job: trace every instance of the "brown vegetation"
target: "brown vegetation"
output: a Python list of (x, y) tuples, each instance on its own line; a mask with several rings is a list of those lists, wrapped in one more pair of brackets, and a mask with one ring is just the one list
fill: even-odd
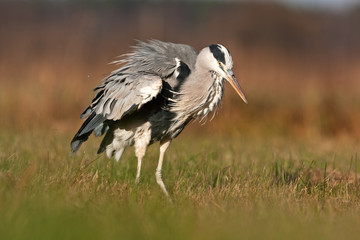
[[(119, 4), (113, 5), (81, 4), (22, 4), (2, 3), (0, 10), (0, 94), (1, 124), (14, 128), (24, 128), (40, 124), (73, 131), (80, 125), (79, 114), (88, 104), (92, 96), (91, 89), (115, 67), (107, 64), (123, 53), (130, 51), (129, 45), (135, 44), (134, 39), (145, 40), (154, 38), (169, 41), (188, 43), (198, 49), (213, 42), (223, 43), (231, 50), (235, 63), (234, 70), (249, 100), (249, 105), (244, 105), (229, 88), (220, 115), (208, 126), (218, 132), (238, 132), (255, 134), (267, 132), (301, 137), (324, 136), (347, 136), (360, 138), (360, 88), (358, 83), (360, 76), (360, 30), (359, 26), (360, 12), (355, 10), (342, 15), (333, 13), (298, 11), (274, 4), (192, 4), (188, 3), (156, 4)], [(234, 127), (229, 129), (229, 123), (235, 123)]]

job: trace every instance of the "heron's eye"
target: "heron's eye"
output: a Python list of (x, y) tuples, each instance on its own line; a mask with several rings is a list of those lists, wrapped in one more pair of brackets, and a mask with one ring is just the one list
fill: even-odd
[(221, 68), (221, 63), (222, 62), (218, 61), (218, 64)]

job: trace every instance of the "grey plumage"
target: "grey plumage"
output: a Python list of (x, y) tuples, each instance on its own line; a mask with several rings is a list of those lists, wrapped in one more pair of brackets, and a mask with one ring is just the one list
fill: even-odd
[(98, 151), (100, 153), (105, 151), (109, 157), (115, 155), (115, 159), (119, 160), (125, 148), (134, 145), (138, 163), (136, 181), (139, 181), (141, 165), (147, 146), (160, 140), (160, 156), (156, 176), (157, 182), (167, 196), (167, 191), (161, 177), (161, 170), (164, 154), (172, 139), (178, 136), (189, 122), (196, 119), (205, 119), (210, 112), (214, 112), (222, 99), (225, 79), (231, 84), (245, 102), (245, 97), (231, 70), (233, 65), (232, 59), (229, 51), (222, 45), (211, 45), (201, 50), (199, 54), (190, 46), (182, 44), (177, 44), (152, 40), (147, 43), (141, 42), (133, 48), (131, 53), (123, 55), (121, 60), (114, 62), (123, 66), (111, 73), (99, 86), (95, 88), (96, 94), (89, 107), (81, 114), (81, 118), (87, 118), (71, 142), (72, 151), (76, 152), (84, 141), (86, 141), (92, 132), (97, 136), (105, 135)]

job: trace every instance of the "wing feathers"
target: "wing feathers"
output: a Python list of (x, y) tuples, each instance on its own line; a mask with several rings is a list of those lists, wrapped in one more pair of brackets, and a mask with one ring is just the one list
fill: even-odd
[(121, 119), (124, 115), (130, 112), (135, 108), (138, 109), (146, 103), (150, 101), (154, 98), (161, 92), (162, 86), (162, 80), (159, 76), (153, 75), (147, 75), (135, 76), (130, 75), (126, 76), (121, 76), (126, 78), (122, 83), (117, 79), (115, 79), (104, 86), (104, 92), (102, 96), (98, 101), (91, 105), (92, 111), (109, 119), (113, 120), (117, 120)]
[(164, 81), (171, 78), (178, 78), (174, 74), (179, 67), (179, 59), (184, 62), (189, 69), (194, 68), (197, 52), (187, 45), (167, 43), (154, 40), (147, 43), (141, 42), (135, 46), (133, 52), (128, 54), (122, 55), (123, 59), (113, 62), (116, 64), (126, 64), (114, 71), (98, 86), (94, 90), (96, 94), (89, 107), (81, 114), (81, 118), (88, 117), (73, 139), (71, 145), (73, 152), (77, 151), (83, 141), (86, 140), (93, 130), (98, 136), (104, 134), (108, 129), (107, 120), (119, 120), (125, 116), (141, 108), (145, 104), (158, 96), (162, 90)]
[(71, 142), (71, 147), (73, 152), (76, 152), (79, 148), (81, 146), (82, 142), (86, 141), (91, 133), (98, 125), (102, 124), (105, 120), (105, 118), (103, 116), (99, 115), (97, 115), (93, 112), (86, 120), (82, 125), (78, 131), (75, 135)]

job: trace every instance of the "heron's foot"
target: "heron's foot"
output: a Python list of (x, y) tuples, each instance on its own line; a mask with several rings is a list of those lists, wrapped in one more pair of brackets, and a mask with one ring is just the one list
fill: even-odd
[(156, 178), (156, 180), (158, 184), (166, 196), (168, 200), (172, 203), (172, 201), (171, 197), (170, 197), (168, 192), (162, 179), (162, 177), (161, 170), (157, 169), (155, 174)]
[(136, 177), (135, 182), (135, 184), (139, 184), (140, 182), (140, 177)]

